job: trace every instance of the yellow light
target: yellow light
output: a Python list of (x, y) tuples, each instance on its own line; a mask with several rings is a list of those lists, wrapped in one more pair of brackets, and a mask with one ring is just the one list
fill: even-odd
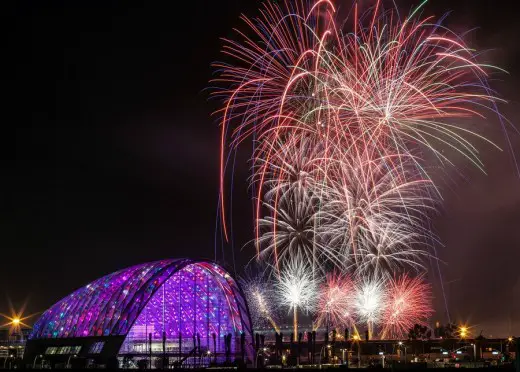
[(12, 324), (16, 326), (20, 324), (20, 319), (18, 318), (13, 318), (12, 320)]
[(356, 341), (360, 339), (360, 336), (356, 334), (354, 335), (353, 336), (353, 340), (357, 340)]
[(511, 337), (508, 337), (508, 341), (511, 342), (513, 341), (513, 337), (509, 336)]

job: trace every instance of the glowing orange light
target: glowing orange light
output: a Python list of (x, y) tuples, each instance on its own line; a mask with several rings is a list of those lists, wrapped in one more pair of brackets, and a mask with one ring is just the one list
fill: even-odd
[(10, 315), (0, 314), (0, 317), (3, 317), (7, 322), (3, 324), (0, 324), (0, 328), (8, 328), (9, 332), (9, 335), (17, 334), (21, 333), (21, 328), (32, 328), (23, 322), (37, 314), (32, 314), (24, 317), (23, 313), (25, 309), (25, 304), (20, 311), (15, 311), (10, 304), (11, 309), (10, 310)]

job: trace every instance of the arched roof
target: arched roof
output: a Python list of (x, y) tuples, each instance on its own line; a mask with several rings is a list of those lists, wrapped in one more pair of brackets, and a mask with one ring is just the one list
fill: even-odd
[[(223, 269), (213, 263), (206, 261), (198, 261), (187, 259), (171, 259), (136, 265), (105, 276), (77, 290), (54, 305), (45, 312), (35, 324), (30, 339), (83, 337), (96, 336), (122, 336), (126, 335), (134, 322), (155, 292), (176, 272), (191, 264), (203, 264), (206, 269), (221, 273), (225, 273)], [(225, 277), (236, 295), (242, 297), (234, 280), (227, 273)], [(236, 302), (243, 304), (243, 311), (247, 312), (243, 298)]]

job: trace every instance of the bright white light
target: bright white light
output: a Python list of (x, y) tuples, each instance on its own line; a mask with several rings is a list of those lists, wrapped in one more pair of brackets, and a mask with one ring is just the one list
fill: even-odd
[(384, 282), (383, 280), (365, 279), (360, 283), (355, 300), (355, 306), (357, 314), (361, 321), (365, 322), (376, 323), (380, 321), (383, 312), (385, 308), (385, 299)]
[(318, 294), (318, 290), (317, 281), (313, 279), (312, 269), (299, 255), (286, 262), (276, 284), (276, 291), (279, 296), (281, 305), (291, 310), (295, 308), (300, 309), (306, 312), (312, 311), (316, 305)]

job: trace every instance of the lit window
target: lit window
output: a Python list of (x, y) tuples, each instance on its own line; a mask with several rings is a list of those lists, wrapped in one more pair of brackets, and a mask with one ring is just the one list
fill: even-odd
[(79, 354), (81, 350), (82, 346), (72, 346), (70, 352), (70, 354)]
[(102, 350), (105, 342), (101, 341), (102, 342), (97, 342), (91, 345), (90, 349), (89, 350), (89, 354), (97, 354), (101, 353)]
[(71, 346), (63, 346), (58, 349), (57, 354), (63, 354), (68, 355), (66, 354), (71, 354)]
[(46, 355), (52, 355), (56, 354), (56, 353), (58, 349), (57, 347), (48, 347), (45, 352)]

